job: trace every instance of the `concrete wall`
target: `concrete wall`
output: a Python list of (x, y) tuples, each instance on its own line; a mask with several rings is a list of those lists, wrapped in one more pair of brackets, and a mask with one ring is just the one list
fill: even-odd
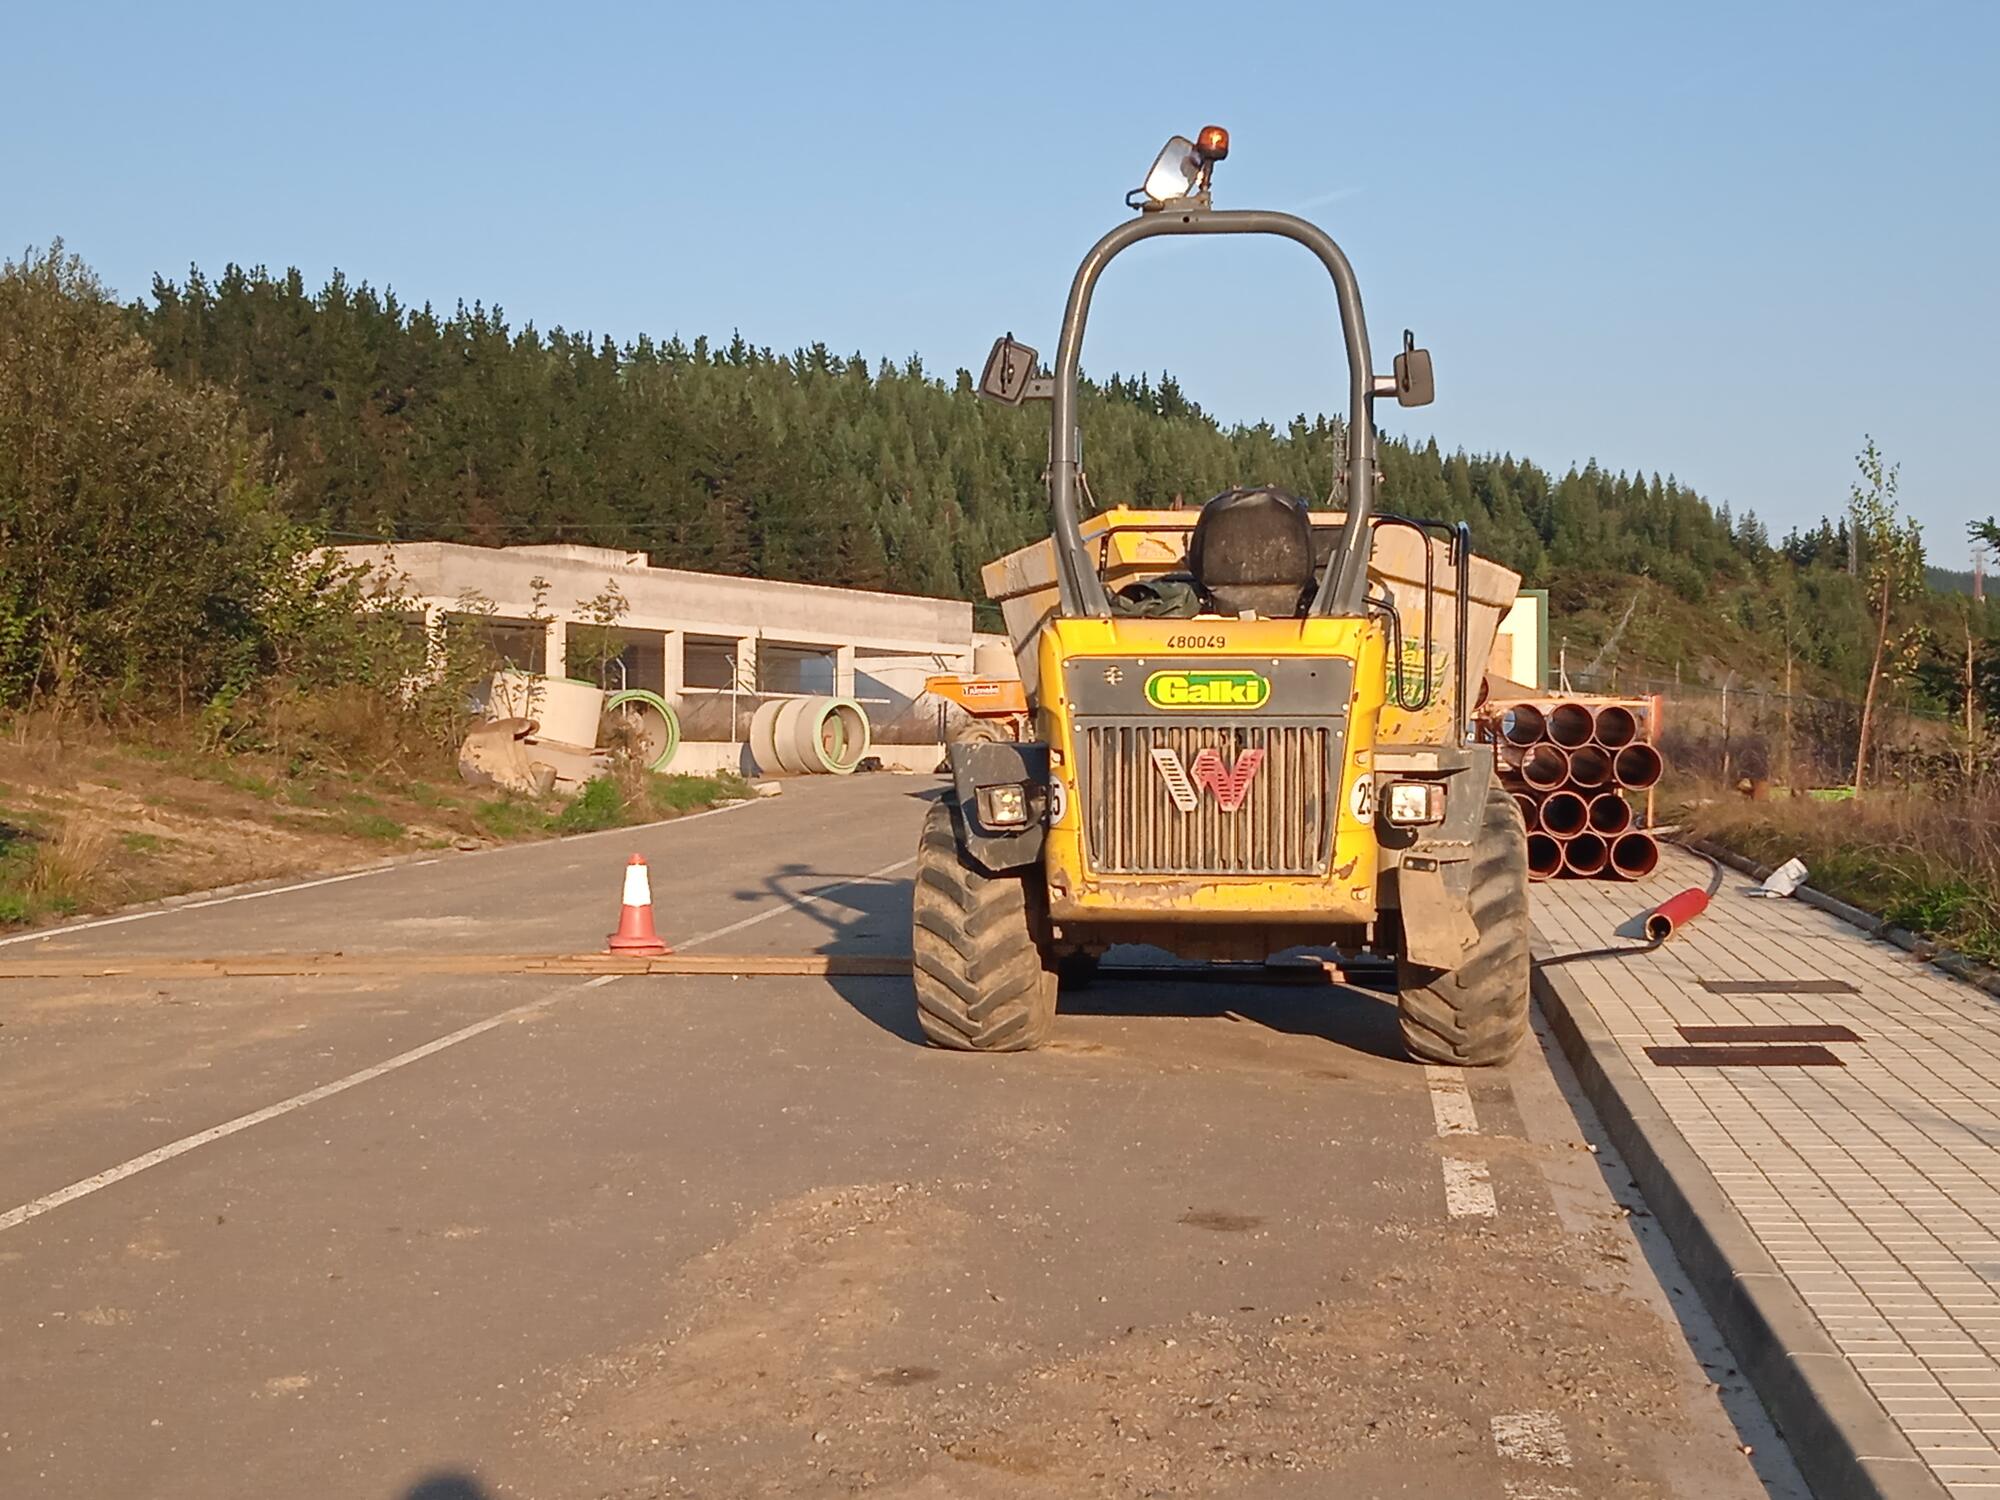
[(581, 604), (614, 582), (630, 605), (619, 627), (920, 653), (940, 652), (968, 658), (972, 648), (972, 609), (968, 602), (788, 582), (738, 578), (650, 566), (646, 554), (564, 545), (487, 548), (448, 543), (410, 543), (388, 548), (368, 544), (337, 549), (352, 560), (384, 567), (403, 580), (406, 593), (451, 610), (463, 595), (477, 595), (491, 601), (500, 616), (525, 620), (538, 612), (532, 581), (538, 577), (548, 582), (541, 612), (554, 616), (558, 625), (583, 621)]
[(614, 585), (627, 604), (615, 627), (626, 649), (604, 672), (603, 685), (641, 687), (663, 694), (682, 715), (685, 738), (672, 769), (709, 770), (737, 763), (731, 747), (746, 738), (749, 714), (769, 696), (830, 693), (859, 699), (883, 748), (907, 743), (926, 769), (935, 764), (940, 724), (937, 701), (923, 695), (923, 680), (934, 673), (973, 671), (975, 640), (969, 602), (708, 574), (651, 566), (646, 554), (568, 545), (488, 548), (449, 543), (414, 543), (388, 547), (365, 545), (338, 548), (347, 559), (383, 570), (433, 625), (441, 617), (472, 613), (508, 659), (527, 669), (586, 677), (587, 602)]

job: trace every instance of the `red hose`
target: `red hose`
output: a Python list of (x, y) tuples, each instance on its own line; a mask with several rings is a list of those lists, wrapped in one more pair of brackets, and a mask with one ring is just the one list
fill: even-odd
[(1709, 893), (1698, 887), (1690, 887), (1664, 901), (1646, 916), (1644, 927), (1647, 938), (1655, 943), (1662, 943), (1669, 939), (1679, 927), (1693, 920), (1706, 910), (1709, 903)]

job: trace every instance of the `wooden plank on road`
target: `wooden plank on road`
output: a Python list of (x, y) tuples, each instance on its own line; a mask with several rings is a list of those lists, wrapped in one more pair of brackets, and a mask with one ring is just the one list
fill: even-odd
[(332, 952), (200, 957), (148, 956), (30, 958), (0, 957), (0, 979), (328, 977), (395, 977), (416, 974), (457, 975), (594, 975), (775, 977), (784, 976), (907, 976), (911, 967), (907, 955), (798, 954), (622, 956), (606, 954), (538, 955)]

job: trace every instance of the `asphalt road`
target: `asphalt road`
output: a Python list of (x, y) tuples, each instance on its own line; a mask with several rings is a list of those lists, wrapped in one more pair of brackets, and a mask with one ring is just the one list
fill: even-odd
[[(452, 978), (9, 982), (0, 988), (0, 1495), (13, 1496), (877, 1496), (1701, 1497), (1804, 1495), (1608, 1151), (1547, 1050), (1470, 1078), (1434, 1076), (1396, 1055), (1391, 1007), (1367, 991), (1109, 980), (1066, 1000), (1056, 1045), (1037, 1055), (980, 1059), (924, 1049), (902, 979)], [(627, 853), (645, 852), (668, 936), (707, 952), (905, 952), (911, 852), (932, 778), (792, 782), (783, 797), (655, 828), (427, 862), (31, 938), (34, 954), (595, 950), (611, 925)]]

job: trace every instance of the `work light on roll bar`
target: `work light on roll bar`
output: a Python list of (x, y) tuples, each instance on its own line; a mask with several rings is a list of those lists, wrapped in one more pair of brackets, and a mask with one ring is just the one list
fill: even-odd
[(1192, 141), (1181, 135), (1172, 136), (1149, 170), (1141, 187), (1127, 194), (1127, 206), (1153, 212), (1172, 204), (1193, 200), (1205, 206), (1214, 164), (1228, 157), (1230, 136), (1225, 128), (1211, 125), (1203, 127)]

